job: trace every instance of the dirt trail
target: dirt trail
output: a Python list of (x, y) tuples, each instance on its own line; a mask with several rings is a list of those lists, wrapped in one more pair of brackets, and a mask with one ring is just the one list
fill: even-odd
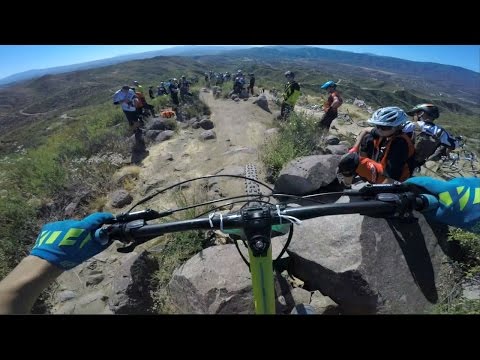
[[(163, 188), (167, 184), (173, 184), (181, 179), (185, 180), (204, 175), (212, 175), (225, 168), (235, 166), (243, 167), (248, 163), (254, 163), (257, 167), (258, 177), (261, 181), (265, 179), (265, 171), (258, 155), (260, 146), (264, 143), (264, 130), (274, 127), (273, 115), (263, 110), (252, 102), (257, 98), (251, 98), (246, 101), (242, 100), (238, 102), (224, 99), (214, 99), (211, 93), (200, 92), (200, 98), (212, 109), (210, 118), (214, 124), (214, 130), (218, 138), (211, 140), (200, 140), (199, 135), (205, 130), (191, 128), (183, 129), (171, 139), (149, 148), (150, 155), (143, 161), (143, 165), (140, 175), (140, 182), (153, 189)], [(229, 195), (243, 194), (244, 189), (242, 180), (222, 181), (222, 189)], [(140, 193), (136, 196), (135, 201), (145, 195)], [(167, 160), (170, 153), (173, 160)]]

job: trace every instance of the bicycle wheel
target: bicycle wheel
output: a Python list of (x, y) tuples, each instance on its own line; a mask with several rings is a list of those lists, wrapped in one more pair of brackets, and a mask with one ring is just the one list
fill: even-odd
[[(258, 183), (254, 181), (247, 179), (245, 179), (246, 194), (253, 197), (260, 197), (261, 195), (260, 187)], [(247, 164), (245, 168), (245, 175), (246, 177), (254, 180), (258, 180), (256, 166), (253, 164)], [(260, 205), (260, 203), (254, 201), (250, 201), (249, 200), (248, 205), (254, 205), (252, 206)]]

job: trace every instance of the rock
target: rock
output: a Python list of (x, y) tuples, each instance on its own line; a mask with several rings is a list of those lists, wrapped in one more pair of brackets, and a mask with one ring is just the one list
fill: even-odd
[(121, 189), (123, 190), (117, 190), (110, 195), (111, 201), (111, 206), (115, 208), (121, 208), (129, 204), (133, 201), (133, 197), (130, 195), (128, 191)]
[[(446, 227), (432, 228), (425, 220), (422, 214), (414, 212), (418, 222), (409, 222), (393, 219), (374, 218), (357, 214), (326, 216), (307, 220), (295, 229), (292, 241), (287, 251), (291, 258), (291, 272), (297, 277), (309, 284), (309, 288), (318, 290), (339, 304), (346, 313), (358, 314), (377, 313), (422, 313), (439, 300), (435, 282), (445, 258), (440, 244), (446, 244)], [(338, 202), (346, 202), (344, 196)]]
[(337, 137), (333, 135), (328, 135), (325, 140), (325, 143), (328, 145), (338, 145), (340, 143), (340, 139)]
[(326, 154), (343, 155), (347, 153), (349, 149), (348, 146), (341, 144), (337, 144), (339, 145), (328, 145), (325, 149)]
[(109, 302), (109, 309), (116, 314), (143, 314), (150, 313), (153, 301), (150, 295), (150, 278), (154, 271), (158, 270), (158, 262), (150, 257), (146, 250), (139, 254), (135, 254), (121, 265), (121, 267), (115, 275), (113, 282), (113, 295)]
[(175, 271), (168, 286), (170, 298), (182, 313), (194, 314), (229, 314), (254, 313), (253, 299), (250, 274), (246, 265), (240, 257), (234, 245), (230, 244), (210, 247), (195, 255)]
[(57, 300), (60, 302), (64, 302), (75, 298), (77, 295), (74, 291), (66, 290), (62, 291), (57, 294)]
[(216, 134), (214, 130), (205, 130), (200, 134), (200, 138), (201, 140), (205, 140), (216, 139)]
[(314, 155), (295, 159), (289, 162), (282, 170), (279, 175), (274, 188), (275, 192), (297, 195), (303, 195), (312, 192), (330, 184), (336, 180), (336, 169), (341, 158), (339, 155)]

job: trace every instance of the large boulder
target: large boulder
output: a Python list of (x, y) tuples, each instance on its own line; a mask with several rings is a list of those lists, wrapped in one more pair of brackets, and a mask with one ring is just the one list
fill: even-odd
[[(441, 246), (446, 243), (446, 227), (431, 228), (422, 214), (414, 212), (414, 221), (408, 222), (404, 220), (376, 218), (355, 214), (328, 216), (320, 217), (304, 221), (300, 226), (296, 226), (291, 244), (287, 251), (291, 259), (291, 271), (297, 277), (303, 280), (309, 289), (317, 289), (340, 305), (344, 313), (359, 314), (382, 313), (422, 313), (439, 300), (436, 281), (439, 277), (441, 266), (445, 259)], [(348, 202), (348, 198), (342, 197), (338, 202)]]
[(270, 113), (272, 113), (268, 105), (268, 101), (265, 95), (261, 95), (252, 103), (258, 105), (260, 108)]
[(157, 268), (157, 263), (144, 252), (121, 253), (116, 250), (121, 243), (115, 242), (109, 248), (74, 268), (65, 272), (57, 278), (55, 290), (50, 299), (51, 305), (51, 313), (56, 314), (110, 314), (117, 313), (126, 314), (150, 313), (152, 301), (150, 295), (151, 288), (149, 279)]
[(286, 193), (296, 195), (304, 195), (312, 192), (330, 184), (336, 180), (336, 169), (341, 158), (339, 155), (313, 155), (295, 159), (289, 162), (282, 170), (279, 175), (274, 188), (276, 192)]
[(158, 269), (158, 262), (150, 256), (147, 251), (144, 251), (133, 256), (123, 263), (116, 273), (113, 282), (113, 294), (109, 301), (109, 306), (111, 311), (117, 314), (145, 314), (151, 312), (153, 302), (150, 293), (150, 288), (149, 284), (152, 273)]
[(343, 144), (339, 144), (335, 145), (330, 145), (326, 146), (325, 151), (326, 154), (343, 155), (347, 153), (349, 149), (347, 145)]
[(194, 256), (181, 266), (175, 270), (168, 286), (170, 298), (181, 313), (210, 314), (225, 314), (254, 313), (253, 299), (250, 274), (248, 268), (239, 255), (234, 245), (228, 244), (208, 248)]

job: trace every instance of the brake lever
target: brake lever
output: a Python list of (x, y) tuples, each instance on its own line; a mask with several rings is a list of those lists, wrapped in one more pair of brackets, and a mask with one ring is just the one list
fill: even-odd
[(140, 239), (142, 240), (137, 240), (133, 242), (126, 246), (117, 248), (117, 252), (124, 253), (129, 253), (133, 251), (134, 251), (137, 246), (142, 244), (150, 240), (151, 239)]

